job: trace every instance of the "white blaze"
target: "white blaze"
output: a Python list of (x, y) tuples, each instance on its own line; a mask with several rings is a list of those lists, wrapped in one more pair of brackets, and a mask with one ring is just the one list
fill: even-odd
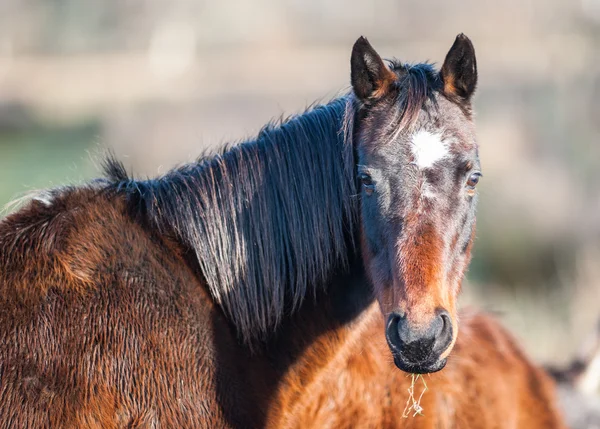
[(448, 156), (448, 147), (447, 143), (443, 141), (440, 133), (432, 133), (422, 130), (412, 136), (412, 150), (415, 160), (415, 164), (420, 168), (429, 168), (436, 162)]

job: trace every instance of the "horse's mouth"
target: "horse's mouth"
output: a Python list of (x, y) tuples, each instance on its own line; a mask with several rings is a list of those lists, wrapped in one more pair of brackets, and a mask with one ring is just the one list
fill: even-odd
[(407, 361), (403, 358), (401, 354), (394, 354), (394, 362), (397, 367), (401, 370), (408, 373), (419, 374), (424, 374), (433, 373), (442, 370), (445, 366), (447, 362), (447, 358), (435, 360), (430, 360), (422, 362), (416, 363), (412, 363)]

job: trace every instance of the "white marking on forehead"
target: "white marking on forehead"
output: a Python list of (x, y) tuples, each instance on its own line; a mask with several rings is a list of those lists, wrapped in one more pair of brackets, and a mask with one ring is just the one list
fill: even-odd
[(436, 162), (448, 156), (448, 144), (442, 140), (442, 135), (439, 133), (432, 133), (424, 130), (420, 130), (412, 136), (412, 150), (415, 160), (415, 164), (421, 169), (431, 167)]

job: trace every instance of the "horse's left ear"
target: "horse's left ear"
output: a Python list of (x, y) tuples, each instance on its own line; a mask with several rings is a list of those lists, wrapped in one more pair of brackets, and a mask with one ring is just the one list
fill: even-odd
[(446, 57), (440, 73), (443, 83), (443, 90), (446, 95), (459, 97), (464, 101), (469, 102), (475, 90), (477, 82), (477, 67), (474, 47), (469, 38), (461, 33), (456, 38)]

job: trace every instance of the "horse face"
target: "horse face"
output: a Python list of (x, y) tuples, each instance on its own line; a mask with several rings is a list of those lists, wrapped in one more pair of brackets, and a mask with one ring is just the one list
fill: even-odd
[(387, 66), (364, 38), (357, 40), (352, 53), (352, 82), (358, 105), (354, 135), (358, 160), (357, 175), (361, 188), (361, 245), (367, 271), (386, 321), (386, 337), (397, 366), (404, 371), (416, 373), (434, 372), (443, 368), (455, 342), (458, 330), (455, 301), (468, 264), (475, 228), (476, 185), (481, 175), (473, 124), (470, 112), (470, 99), (475, 88), (477, 76), (474, 50), (468, 38), (460, 34), (449, 52), (440, 73), (427, 64), (413, 66), (397, 65)]

